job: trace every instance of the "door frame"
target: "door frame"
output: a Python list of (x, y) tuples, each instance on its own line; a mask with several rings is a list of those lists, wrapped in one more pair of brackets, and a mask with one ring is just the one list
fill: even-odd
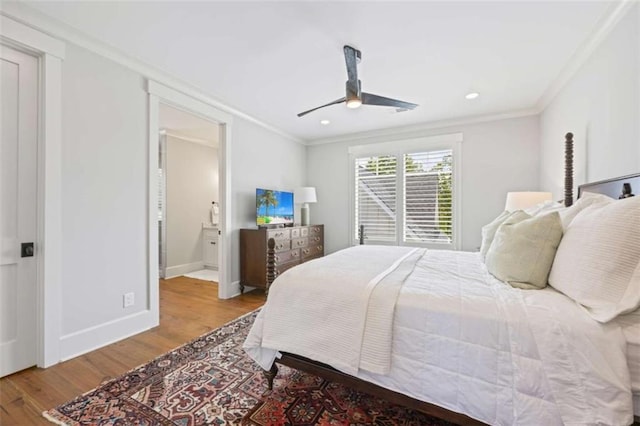
[(222, 299), (227, 299), (236, 295), (232, 288), (231, 279), (231, 217), (232, 212), (231, 199), (231, 133), (233, 121), (233, 116), (208, 103), (150, 79), (147, 84), (149, 107), (149, 152), (148, 211), (149, 228), (148, 255), (149, 263), (148, 267), (150, 307), (154, 317), (159, 319), (159, 270), (157, 261), (159, 252), (157, 217), (157, 171), (159, 144), (159, 107), (162, 103), (214, 122), (219, 125), (219, 184), (220, 212), (219, 229), (220, 233), (219, 248), (219, 274), (218, 297)]
[(61, 266), (62, 262), (61, 243), (62, 239), (61, 202), (61, 128), (62, 62), (65, 56), (65, 44), (59, 40), (23, 24), (4, 15), (0, 15), (0, 43), (36, 57), (39, 66), (37, 153), (37, 201), (36, 261), (37, 321), (37, 366), (46, 367), (57, 363), (60, 359), (61, 311)]

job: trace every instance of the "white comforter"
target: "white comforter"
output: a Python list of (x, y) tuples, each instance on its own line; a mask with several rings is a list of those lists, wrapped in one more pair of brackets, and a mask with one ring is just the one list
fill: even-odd
[[(512, 425), (517, 424), (630, 424), (633, 420), (630, 381), (625, 355), (625, 340), (618, 324), (598, 324), (572, 301), (550, 288), (543, 290), (516, 290), (490, 276), (476, 253), (431, 250), (419, 258), (413, 272), (406, 279), (398, 297), (394, 316), (390, 372), (386, 374), (373, 373), (360, 369), (356, 375), (369, 381), (492, 424)], [(256, 321), (245, 345), (254, 349), (248, 352), (262, 354), (263, 369), (265, 353), (271, 353), (271, 362), (275, 358), (277, 349), (304, 355), (296, 350), (296, 309), (288, 320), (291, 328), (286, 348), (261, 344), (263, 328), (273, 301), (271, 292), (268, 302)], [(287, 293), (279, 293), (289, 306), (295, 306), (298, 296), (294, 289), (287, 288)], [(277, 315), (290, 316), (285, 308)], [(316, 321), (313, 327), (322, 327), (323, 321)], [(372, 259), (361, 259), (363, 264)], [(273, 290), (280, 285), (277, 280)]]

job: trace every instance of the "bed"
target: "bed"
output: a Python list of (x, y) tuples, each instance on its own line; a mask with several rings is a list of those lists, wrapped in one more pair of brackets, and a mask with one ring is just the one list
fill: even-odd
[[(530, 292), (512, 288), (490, 275), (477, 253), (414, 250), (410, 248), (383, 249), (373, 246), (352, 248), (292, 269), (275, 281), (264, 309), (260, 313), (245, 344), (245, 350), (272, 376), (277, 374), (276, 362), (313, 373), (331, 380), (342, 381), (355, 388), (382, 396), (391, 401), (461, 424), (580, 424), (598, 422), (605, 424), (630, 424), (633, 420), (633, 405), (640, 414), (640, 313), (636, 310), (603, 324), (592, 319), (586, 311), (568, 297), (550, 287)], [(634, 188), (640, 188), (640, 175), (580, 186), (579, 196), (586, 192), (630, 196)], [(364, 282), (358, 289), (340, 283), (352, 280)], [(365, 294), (368, 303), (361, 305), (352, 293)], [(327, 283), (325, 292), (315, 293), (319, 283), (312, 280)], [(377, 267), (369, 266), (365, 260), (375, 258)]]

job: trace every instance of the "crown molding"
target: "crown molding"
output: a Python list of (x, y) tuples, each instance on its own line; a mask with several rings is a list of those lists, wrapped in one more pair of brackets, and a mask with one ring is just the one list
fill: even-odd
[[(6, 43), (10, 45), (16, 45), (29, 51), (45, 52), (58, 58), (63, 60), (65, 56), (65, 44), (58, 40), (48, 35), (38, 31), (31, 27), (10, 17), (0, 13), (0, 26), (1, 30), (0, 38)], [(19, 43), (15, 40), (22, 40)]]
[(16, 2), (3, 2), (0, 14), (8, 17), (30, 27), (43, 32), (53, 37), (81, 47), (137, 72), (143, 77), (154, 80), (185, 94), (197, 99), (234, 116), (245, 120), (296, 143), (304, 144), (303, 140), (228, 105), (206, 94), (206, 91), (182, 80), (163, 70), (127, 55), (120, 51), (98, 40), (91, 37), (72, 27), (29, 7), (22, 3)]
[(227, 105), (211, 96), (205, 95), (205, 91), (164, 71), (125, 54), (71, 27), (18, 2), (3, 2), (1, 14), (54, 37), (74, 44), (122, 65), (138, 73), (147, 78), (152, 79), (228, 113), (252, 123), (301, 145), (310, 146), (384, 136), (396, 135), (403, 133), (417, 132), (446, 127), (472, 124), (535, 115), (543, 111), (596, 50), (607, 36), (632, 7), (637, 4), (637, 0), (621, 0), (612, 4), (608, 12), (603, 15), (589, 38), (579, 47), (553, 82), (539, 99), (534, 108), (498, 114), (466, 117), (342, 135), (334, 137), (314, 139), (302, 139), (264, 122), (248, 114)]
[(543, 94), (536, 104), (538, 110), (543, 111), (552, 101), (578, 71), (589, 59), (595, 51), (602, 43), (619, 22), (631, 9), (634, 5), (638, 4), (638, 0), (620, 0), (622, 1), (613, 2), (608, 11), (601, 18), (590, 35), (574, 53), (569, 59), (564, 67), (556, 78)]
[(461, 118), (446, 120), (442, 120), (418, 124), (381, 129), (370, 131), (354, 133), (332, 137), (307, 141), (306, 145), (311, 146), (344, 142), (353, 142), (361, 140), (366, 140), (374, 138), (388, 138), (401, 139), (432, 130), (476, 124), (524, 117), (537, 115), (541, 112), (536, 108), (522, 110), (489, 115), (475, 116), (470, 116)]

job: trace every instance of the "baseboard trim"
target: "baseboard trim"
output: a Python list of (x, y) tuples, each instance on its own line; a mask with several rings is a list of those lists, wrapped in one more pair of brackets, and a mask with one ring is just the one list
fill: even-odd
[(130, 315), (79, 331), (62, 336), (60, 340), (60, 361), (65, 361), (95, 350), (140, 333), (158, 325), (153, 316), (151, 310), (144, 310)]
[(192, 272), (200, 270), (205, 269), (204, 263), (205, 262), (201, 261), (191, 263), (167, 267), (165, 271), (165, 279), (169, 279), (173, 278)]
[(240, 295), (240, 280), (231, 282), (228, 288), (228, 294), (230, 294), (230, 296), (225, 299), (230, 299), (236, 297)]
[[(227, 298), (233, 298), (241, 295), (240, 288), (240, 283), (239, 281), (235, 281), (231, 283), (230, 287), (231, 295)], [(245, 286), (244, 291), (244, 293), (247, 293), (256, 289), (255, 287), (247, 286)]]

